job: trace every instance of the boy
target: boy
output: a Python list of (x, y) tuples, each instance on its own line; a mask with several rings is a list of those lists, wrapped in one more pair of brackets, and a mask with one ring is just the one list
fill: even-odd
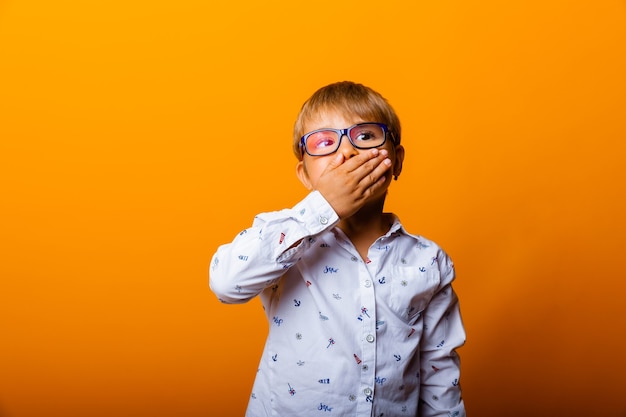
[(270, 416), (465, 416), (459, 383), (459, 359), (455, 352), (466, 340), (457, 298), (451, 287), (455, 272), (450, 258), (433, 242), (406, 232), (395, 215), (383, 212), (385, 197), (393, 175), (396, 180), (402, 169), (404, 149), (400, 142), (400, 123), (393, 109), (380, 94), (365, 86), (350, 82), (339, 82), (320, 89), (304, 104), (295, 124), (293, 149), (298, 161), (295, 173), (310, 193), (291, 209), (259, 214), (251, 227), (243, 231), (231, 243), (219, 247), (210, 266), (210, 287), (223, 303), (244, 303), (259, 294), (269, 323), (269, 332), (246, 414), (251, 417)]

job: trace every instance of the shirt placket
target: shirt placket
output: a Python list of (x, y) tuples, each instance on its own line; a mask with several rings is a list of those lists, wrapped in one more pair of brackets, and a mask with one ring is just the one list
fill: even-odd
[(363, 319), (360, 322), (361, 352), (362, 356), (360, 365), (361, 373), (359, 391), (358, 396), (357, 415), (370, 415), (375, 394), (374, 389), (376, 366), (376, 325), (375, 302), (374, 280), (367, 263), (359, 259), (359, 285), (361, 304), (361, 315)]

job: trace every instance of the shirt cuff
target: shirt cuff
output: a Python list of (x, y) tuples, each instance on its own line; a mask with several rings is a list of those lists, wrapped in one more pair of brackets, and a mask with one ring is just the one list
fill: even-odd
[(303, 225), (308, 231), (311, 236), (316, 235), (334, 226), (339, 221), (339, 217), (332, 207), (322, 195), (319, 191), (313, 191), (293, 208)]

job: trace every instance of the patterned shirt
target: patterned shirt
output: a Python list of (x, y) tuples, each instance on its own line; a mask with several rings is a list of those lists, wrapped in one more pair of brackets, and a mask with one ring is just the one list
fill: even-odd
[(231, 243), (219, 247), (211, 262), (210, 287), (223, 303), (243, 303), (259, 294), (269, 323), (269, 331), (246, 414), (251, 417), (272, 416), (465, 416), (459, 381), (459, 359), (455, 351), (466, 340), (458, 300), (451, 286), (455, 275), (453, 265), (447, 254), (432, 241), (407, 233), (395, 215), (389, 231), (370, 247), (367, 259), (363, 260), (345, 234), (336, 226), (339, 217), (319, 192), (313, 191), (293, 208), (258, 215), (251, 228), (242, 231)]

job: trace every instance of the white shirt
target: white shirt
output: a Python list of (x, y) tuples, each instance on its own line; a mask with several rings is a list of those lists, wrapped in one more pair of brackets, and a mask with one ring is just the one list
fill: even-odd
[(395, 216), (389, 232), (380, 238), (369, 248), (368, 259), (364, 261), (344, 233), (336, 227), (338, 216), (320, 193), (314, 191), (293, 208), (257, 215), (252, 227), (241, 232), (232, 243), (220, 246), (213, 257), (210, 269), (210, 287), (223, 303), (243, 303), (260, 294), (269, 325), (269, 332), (245, 416), (383, 416), (465, 416), (459, 381), (459, 359), (455, 350), (466, 341), (458, 301), (451, 285), (455, 275), (453, 265), (447, 254), (432, 241), (407, 233)]

